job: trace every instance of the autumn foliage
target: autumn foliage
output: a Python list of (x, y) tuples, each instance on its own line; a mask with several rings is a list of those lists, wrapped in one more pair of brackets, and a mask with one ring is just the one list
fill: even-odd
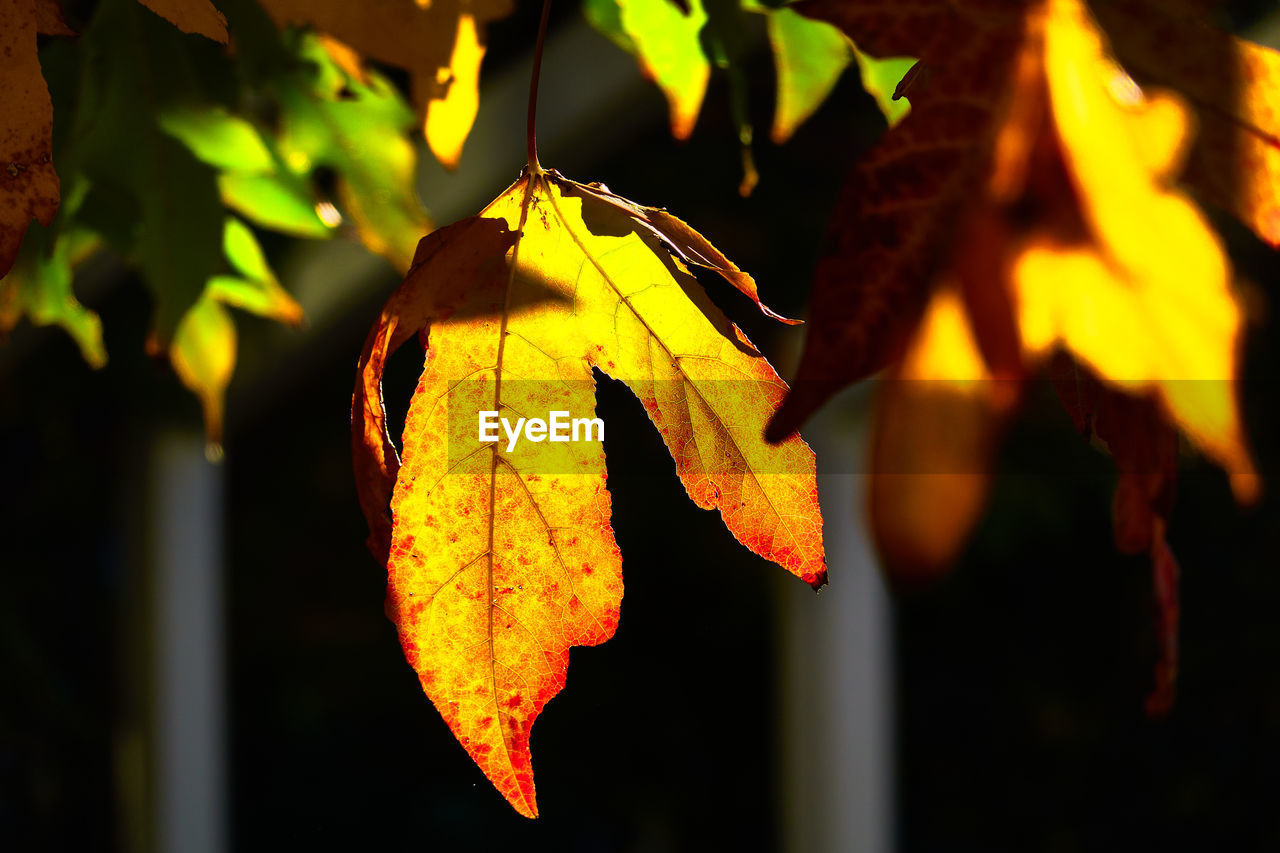
[[(136, 265), (156, 296), (150, 347), (202, 401), (211, 447), (216, 449), (237, 346), (230, 307), (297, 325), (303, 312), (273, 273), (254, 229), (314, 240), (347, 234), (408, 273), (372, 327), (359, 361), (352, 407), (352, 454), (372, 552), (388, 571), (387, 609), (427, 696), (492, 783), (522, 815), (537, 815), (529, 740), (535, 718), (566, 683), (569, 648), (602, 643), (616, 631), (624, 584), (600, 444), (499, 445), (476, 440), (474, 412), (594, 411), (596, 382), (618, 379), (640, 399), (693, 502), (718, 512), (738, 542), (817, 588), (827, 580), (814, 456), (796, 430), (839, 389), (880, 374), (869, 483), (871, 525), (889, 578), (910, 586), (944, 574), (983, 514), (999, 444), (1031, 382), (1048, 376), (1078, 431), (1113, 456), (1118, 473), (1113, 512), (1117, 548), (1150, 555), (1162, 645), (1148, 709), (1167, 712), (1177, 676), (1177, 563), (1166, 537), (1176, 484), (1180, 436), (1226, 471), (1238, 502), (1254, 502), (1262, 489), (1239, 413), (1240, 344), (1248, 318), (1230, 260), (1200, 203), (1221, 207), (1274, 247), (1280, 236), (1280, 54), (1215, 28), (1211, 2), (1174, 0), (804, 0), (788, 5), (747, 0), (585, 0), (584, 13), (664, 94), (674, 137), (694, 134), (711, 74), (727, 76), (745, 195), (760, 181), (743, 64), (751, 22), (762, 18), (778, 81), (769, 138), (785, 144), (852, 67), (885, 113), (888, 129), (845, 178), (816, 270), (803, 355), (791, 387), (706, 295), (693, 272), (716, 273), (773, 318), (751, 277), (678, 216), (566, 178), (538, 163), (530, 111), (529, 158), (521, 177), (478, 214), (437, 229), (414, 191), (418, 136), (445, 167), (457, 168), (478, 108), (488, 25), (512, 13), (513, 0), (227, 1), (231, 24), (209, 0), (104, 0), (73, 30), (56, 0), (0, 0), (0, 331), (27, 319), (64, 326), (95, 367), (106, 362), (100, 321), (72, 295), (74, 269), (109, 248)], [(178, 97), (151, 66), (186, 69), (186, 49), (234, 65), (253, 97)], [(425, 359), (402, 435), (391, 434), (381, 384), (388, 357), (415, 338)], [(71, 72), (43, 73), (37, 37), (75, 38), (83, 59)], [(68, 118), (50, 93), (78, 73), (82, 102)], [(407, 100), (387, 71), (408, 75)]]

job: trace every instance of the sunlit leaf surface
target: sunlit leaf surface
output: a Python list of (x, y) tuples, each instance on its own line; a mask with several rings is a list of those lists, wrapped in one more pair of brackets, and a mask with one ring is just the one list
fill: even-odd
[[(412, 271), (366, 340), (353, 406), (353, 444), (358, 482), (375, 553), (388, 559), (388, 609), (428, 696), (493, 784), (523, 815), (537, 815), (528, 738), (535, 718), (564, 684), (570, 646), (603, 643), (617, 627), (622, 590), (620, 557), (612, 529), (602, 444), (588, 441), (513, 445), (480, 442), (476, 425), (479, 411), (531, 417), (562, 409), (577, 418), (594, 418), (594, 371), (622, 381), (639, 397), (675, 460), (676, 471), (695, 504), (719, 510), (729, 530), (748, 548), (817, 587), (826, 580), (813, 454), (797, 436), (773, 447), (759, 433), (786, 387), (745, 336), (712, 305), (679, 258), (707, 242), (684, 224), (682, 233), (662, 213), (621, 199), (599, 185), (581, 185), (551, 173), (526, 174), (480, 214), (430, 234), (419, 246)], [(405, 423), (402, 465), (386, 428), (380, 383), (386, 356), (417, 332), (427, 335), (427, 359)], [(754, 282), (730, 263), (720, 271), (732, 284), (754, 293)], [(705, 244), (701, 257), (719, 254)]]

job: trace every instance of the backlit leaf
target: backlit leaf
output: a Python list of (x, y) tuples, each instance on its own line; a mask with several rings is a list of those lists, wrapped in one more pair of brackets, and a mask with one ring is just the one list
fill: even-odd
[(423, 117), (424, 133), (433, 152), (447, 167), (455, 168), (477, 111), (479, 70), (484, 53), (486, 25), (511, 14), (513, 0), (434, 0), (430, 3), (411, 0), (367, 0), (358, 4), (342, 0), (262, 0), (262, 4), (279, 25), (308, 25), (350, 47), (356, 54), (409, 71), (413, 99)]
[(281, 155), (292, 170), (301, 174), (325, 165), (336, 172), (338, 199), (367, 248), (390, 259), (400, 270), (407, 270), (418, 239), (432, 227), (414, 187), (417, 166), (416, 153), (405, 132), (413, 123), (413, 114), (387, 79), (371, 71), (363, 83), (344, 72), (314, 38), (307, 37), (300, 44), (300, 54), (312, 64), (312, 72), (290, 78), (278, 87), (281, 110), (278, 144)]
[(777, 97), (771, 135), (774, 142), (780, 144), (788, 140), (799, 126), (823, 103), (852, 58), (851, 46), (847, 38), (837, 29), (829, 24), (802, 16), (788, 8), (764, 9), (767, 15), (767, 32), (773, 51), (777, 73)]
[[(1137, 414), (1114, 415), (1113, 434), (1132, 432), (1154, 442), (1174, 424), (1227, 471), (1239, 500), (1253, 500), (1259, 488), (1239, 417), (1237, 353), (1243, 322), (1227, 257), (1206, 219), (1177, 185), (1196, 128), (1186, 100), (1167, 90), (1140, 87), (1112, 57), (1110, 44), (1139, 58), (1165, 34), (1160, 58), (1144, 56), (1164, 72), (1194, 60), (1201, 78), (1166, 74), (1194, 97), (1230, 70), (1229, 63), (1204, 64), (1214, 42), (1221, 57), (1263, 55), (1194, 21), (1189, 4), (1165, 4), (1147, 28), (1120, 13), (1150, 4), (1103, 0), (1095, 5), (1113, 26), (1110, 41), (1080, 0), (1040, 0), (1023, 4), (926, 2), (910, 4), (805, 0), (794, 8), (837, 25), (872, 56), (919, 55), (908, 83), (914, 108), (857, 167), (842, 197), (815, 281), (812, 326), (795, 386), (767, 434), (783, 437), (834, 390), (886, 366), (926, 381), (917, 353), (932, 336), (939, 296), (954, 288), (990, 380), (967, 396), (999, 416), (983, 427), (955, 393), (912, 408), (913, 429), (890, 405), (878, 431), (892, 449), (944, 422), (913, 450), (877, 455), (877, 465), (930, 456), (925, 446), (949, 433), (956, 455), (970, 459), (964, 471), (983, 476), (991, 460), (991, 430), (1003, 416), (1005, 392), (1065, 349), (1115, 393), (1141, 400), (1163, 419), (1155, 427)], [(907, 574), (927, 574), (949, 560), (976, 519), (977, 492), (947, 498), (942, 477), (936, 495), (872, 501), (889, 567), (908, 565)], [(1163, 538), (1164, 511), (1151, 515), (1159, 525), (1130, 510), (1116, 516), (1122, 544), (1139, 540), (1157, 568), (1157, 585), (1170, 583), (1172, 559)], [(1219, 156), (1216, 174), (1230, 175), (1249, 159), (1271, 107), (1248, 81), (1235, 141), (1243, 159)], [(1149, 491), (1125, 472), (1117, 501), (1129, 508)], [(1266, 186), (1252, 202), (1233, 205), (1259, 232)], [(950, 502), (960, 509), (946, 519), (918, 509)], [(1264, 171), (1237, 184), (1245, 193), (1265, 183)], [(1204, 35), (1189, 52), (1176, 49), (1191, 31)], [(892, 470), (877, 470), (872, 495), (884, 489)], [(1178, 22), (1178, 40), (1169, 37), (1165, 20)], [(1199, 182), (1206, 173), (1202, 164), (1190, 175)], [(895, 560), (902, 552), (928, 558)]]
[(97, 314), (87, 309), (76, 300), (72, 289), (73, 267), (78, 260), (93, 251), (101, 240), (87, 231), (74, 231), (58, 235), (48, 256), (29, 240), (18, 261), (8, 275), (0, 281), (0, 334), (11, 331), (24, 316), (35, 325), (59, 325), (75, 340), (85, 360), (91, 367), (98, 368), (106, 365), (107, 355), (103, 344), (101, 322)]
[[(652, 218), (660, 213), (619, 198), (600, 185), (580, 185), (550, 171), (524, 175), (480, 214), (440, 230), (421, 241), (409, 277), (388, 303), (366, 342), (352, 404), (356, 476), (375, 554), (388, 559), (388, 609), (425, 690), (454, 733), (500, 792), (524, 815), (537, 815), (528, 738), (534, 719), (564, 684), (569, 648), (608, 640), (617, 626), (622, 588), (620, 555), (610, 527), (610, 501), (601, 444), (590, 442), (499, 444), (479, 441), (476, 418), (485, 409), (510, 417), (569, 411), (576, 418), (594, 417), (594, 370), (623, 382), (639, 397), (675, 460), (676, 471), (697, 506), (719, 509), (730, 531), (747, 547), (817, 587), (826, 580), (813, 454), (797, 436), (771, 447), (759, 433), (786, 388), (767, 362), (707, 298)], [(381, 392), (381, 372), (389, 354), (416, 333), (427, 341), (426, 363), (406, 421), (402, 464), (387, 430)], [(743, 274), (730, 266), (721, 273), (741, 287)]]
[(1017, 389), (1010, 383), (996, 382), (981, 355), (961, 299), (953, 287), (941, 287), (933, 296), (906, 354), (879, 386), (872, 444), (873, 475), (869, 484), (869, 509), (872, 528), (886, 574), (899, 586), (923, 585), (944, 572), (984, 511), (991, 484), (989, 468), (994, 459), (1007, 417), (1016, 401)]
[(234, 371), (237, 342), (235, 326), (229, 312), (219, 301), (205, 294), (186, 311), (178, 324), (168, 351), (170, 362), (177, 377), (200, 399), (206, 426), (207, 454), (212, 461), (221, 455), (225, 392)]
[(855, 47), (853, 52), (858, 65), (863, 86), (874, 99), (884, 114), (890, 126), (895, 125), (903, 119), (910, 110), (910, 103), (906, 96), (899, 93), (899, 88), (905, 77), (916, 64), (916, 60), (909, 57), (896, 57), (881, 59), (873, 58)]
[(1107, 0), (1096, 5), (1096, 15), (1108, 31), (1119, 59), (1142, 82), (1175, 89), (1195, 108), (1199, 126), (1186, 176), (1189, 183), (1214, 203), (1231, 212), (1273, 246), (1280, 245), (1280, 53), (1229, 34), (1211, 25), (1187, 3), (1156, 0)]
[(163, 130), (181, 141), (201, 161), (220, 170), (251, 172), (270, 172), (274, 167), (274, 160), (261, 135), (252, 123), (220, 107), (197, 108), (185, 105), (167, 111), (159, 117), (159, 125)]
[(181, 318), (168, 351), (170, 361), (179, 379), (200, 399), (204, 413), (209, 457), (220, 457), (226, 392), (236, 364), (237, 338), (234, 322), (227, 305), (290, 325), (299, 325), (304, 317), (301, 307), (279, 284), (251, 230), (237, 219), (227, 218), (223, 230), (223, 252), (240, 277), (221, 275), (210, 277), (199, 299)]
[(313, 164), (309, 160), (292, 170), (259, 130), (248, 120), (217, 106), (197, 107), (185, 105), (160, 114), (159, 125), (167, 133), (180, 140), (197, 159), (219, 170), (217, 181), (219, 194), (224, 204), (260, 225), (300, 237), (323, 238), (331, 236), (333, 223), (325, 222), (319, 214), (315, 194), (310, 185)]
[(702, 48), (699, 35), (708, 18), (701, 0), (690, 0), (687, 16), (669, 0), (587, 0), (585, 10), (589, 21), (621, 46), (629, 49), (636, 57), (645, 76), (656, 83), (668, 101), (672, 134), (678, 139), (688, 138), (697, 120), (710, 75), (710, 63)]

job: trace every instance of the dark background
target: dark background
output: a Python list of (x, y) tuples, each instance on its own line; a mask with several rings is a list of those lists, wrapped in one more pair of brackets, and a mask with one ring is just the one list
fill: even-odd
[[(356, 354), (396, 276), (388, 268), (357, 304), (302, 348), (287, 331), (241, 314), (242, 368), (233, 384), (224, 470), (232, 843), (234, 849), (643, 850), (774, 849), (782, 837), (777, 739), (777, 568), (751, 555), (685, 497), (659, 439), (626, 389), (607, 383), (601, 392), (616, 532), (628, 582), (621, 625), (607, 645), (572, 651), (569, 686), (540, 717), (533, 739), (542, 819), (520, 819), (490, 787), (425, 699), (382, 611), (384, 574), (367, 553), (350, 470), (347, 413)], [(1035, 397), (1005, 445), (992, 508), (953, 574), (933, 589), (894, 600), (897, 843), (901, 850), (1280, 849), (1280, 627), (1280, 528), (1274, 496), (1249, 512), (1235, 508), (1224, 477), (1205, 461), (1186, 459), (1169, 540), (1182, 565), (1182, 665), (1177, 705), (1168, 720), (1149, 721), (1142, 710), (1156, 654), (1149, 562), (1116, 554), (1110, 536), (1111, 463), (1079, 440), (1052, 399)], [(107, 265), (82, 301), (102, 314), (111, 365), (93, 373), (61, 331), (20, 328), (0, 357), (0, 845), (9, 850), (127, 848), (130, 780), (120, 767), (121, 732), (145, 726), (147, 633), (146, 472), (150, 444), (164, 429), (198, 430), (199, 408), (166, 369), (142, 355), (150, 301), (141, 283), (122, 267)], [(781, 149), (765, 141), (774, 83), (766, 51), (750, 64), (761, 185), (749, 200), (737, 197), (738, 160), (724, 77), (716, 74), (693, 140), (672, 142), (657, 89), (642, 90), (644, 122), (623, 144), (574, 146), (541, 152), (544, 164), (680, 214), (758, 278), (766, 299), (783, 314), (802, 312), (812, 265), (841, 175), (882, 124), (851, 71), (819, 114)], [(1275, 470), (1277, 336), (1264, 316), (1248, 338), (1249, 431), (1264, 470)], [(485, 82), (527, 64), (538, 7), (522, 2), (516, 16), (493, 27)], [(1218, 216), (1240, 273), (1270, 295), (1278, 285), (1274, 255), (1242, 228)], [(726, 286), (707, 280), (711, 293), (788, 372), (795, 350)], [(417, 367), (401, 357), (388, 378), (388, 396), (413, 386)], [(1234, 4), (1238, 24), (1252, 22), (1268, 4)], [(554, 10), (552, 32), (576, 21), (574, 3)], [(1065, 459), (1061, 473), (1045, 476), (1043, 458)], [(492, 178), (495, 196), (519, 168)], [(828, 516), (828, 529), (854, 520)]]

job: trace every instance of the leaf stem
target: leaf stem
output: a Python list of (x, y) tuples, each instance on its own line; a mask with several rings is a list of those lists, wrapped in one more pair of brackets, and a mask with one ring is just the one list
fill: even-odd
[(540, 70), (551, 5), (551, 0), (544, 0), (536, 43), (531, 77), (527, 117), (527, 139), (528, 169), (531, 174), (538, 175), (544, 172), (538, 160), (536, 142), (536, 112)]

